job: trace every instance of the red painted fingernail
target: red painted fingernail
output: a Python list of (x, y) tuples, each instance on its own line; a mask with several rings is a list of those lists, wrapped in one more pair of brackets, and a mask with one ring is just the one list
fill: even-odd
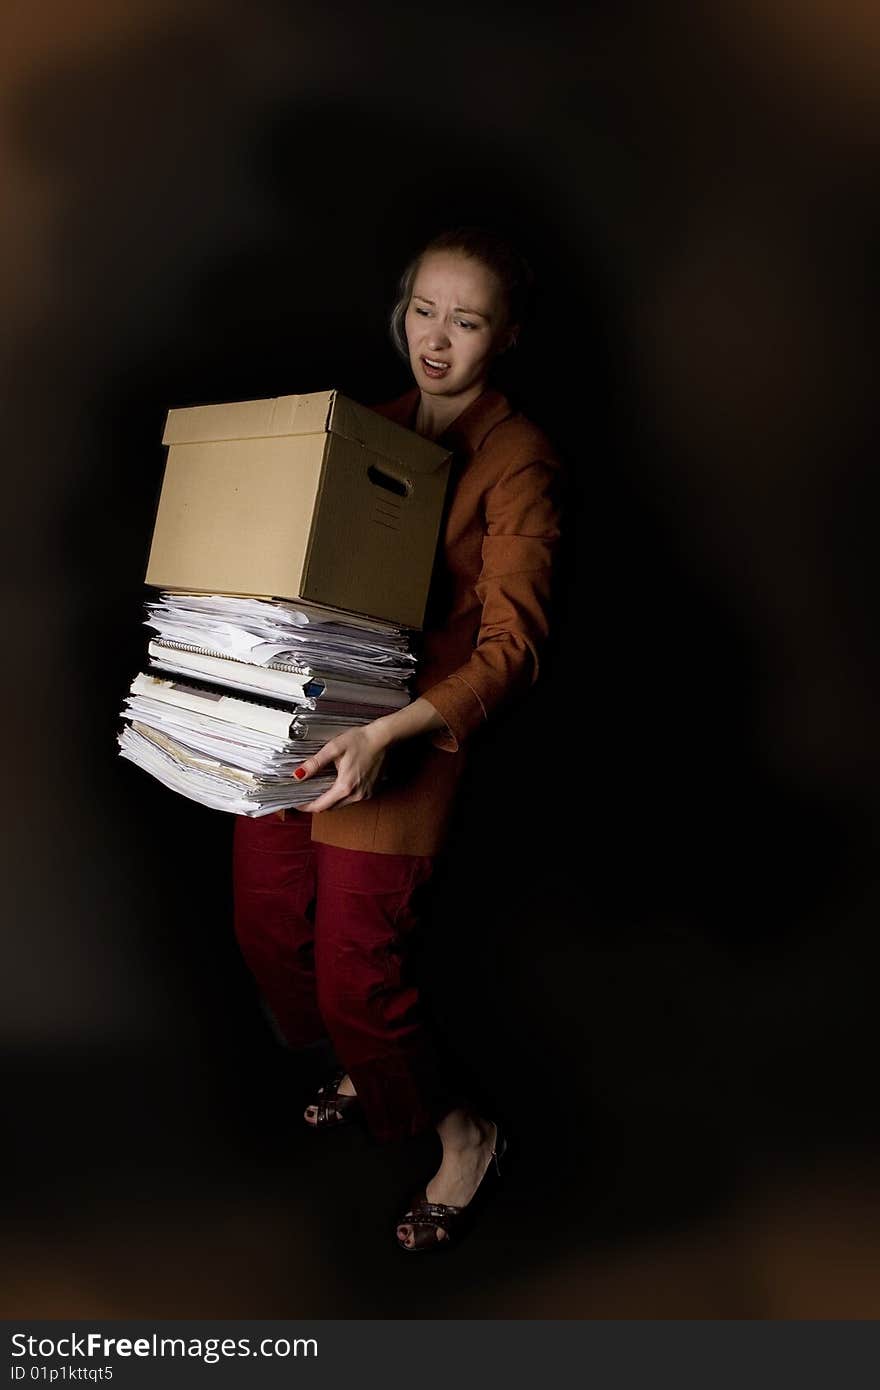
[(294, 777), (299, 780), (303, 778), (307, 775), (305, 770), (301, 767), (294, 770)]

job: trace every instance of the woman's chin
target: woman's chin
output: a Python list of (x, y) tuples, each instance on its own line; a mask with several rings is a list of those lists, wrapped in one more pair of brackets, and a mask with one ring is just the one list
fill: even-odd
[(472, 398), (480, 394), (485, 389), (486, 381), (472, 381), (462, 382), (449, 377), (441, 378), (432, 378), (422, 371), (414, 375), (417, 384), (425, 395), (440, 397), (445, 399)]

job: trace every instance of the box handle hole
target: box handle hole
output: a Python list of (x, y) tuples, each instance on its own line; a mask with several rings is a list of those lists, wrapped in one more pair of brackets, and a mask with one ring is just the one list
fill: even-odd
[(368, 467), (368, 478), (373, 485), (379, 487), (400, 497), (406, 497), (410, 491), (410, 484), (385, 473), (374, 465)]

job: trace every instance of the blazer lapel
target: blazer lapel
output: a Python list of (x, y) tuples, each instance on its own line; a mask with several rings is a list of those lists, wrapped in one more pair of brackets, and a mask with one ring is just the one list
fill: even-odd
[(488, 388), (457, 417), (440, 437), (437, 442), (469, 457), (480, 447), (491, 430), (504, 419), (513, 414), (509, 401), (502, 393), (493, 388)]

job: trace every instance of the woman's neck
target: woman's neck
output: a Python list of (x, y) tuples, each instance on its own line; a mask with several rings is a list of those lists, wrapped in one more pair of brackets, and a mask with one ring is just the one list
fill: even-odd
[(415, 431), (426, 438), (436, 440), (446, 431), (456, 418), (476, 400), (486, 388), (486, 382), (476, 384), (465, 393), (446, 398), (421, 392), (416, 416)]

